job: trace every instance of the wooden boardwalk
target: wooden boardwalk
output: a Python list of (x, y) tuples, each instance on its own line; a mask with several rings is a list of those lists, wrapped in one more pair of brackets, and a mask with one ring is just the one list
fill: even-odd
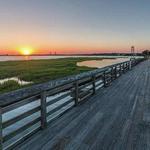
[(123, 75), (112, 83), (109, 87), (101, 89), (92, 97), (82, 104), (74, 108), (69, 111), (52, 123), (44, 130), (37, 133), (19, 146), (15, 149), (24, 150), (86, 150), (150, 150), (150, 60), (143, 62), (136, 66), (130, 71)]

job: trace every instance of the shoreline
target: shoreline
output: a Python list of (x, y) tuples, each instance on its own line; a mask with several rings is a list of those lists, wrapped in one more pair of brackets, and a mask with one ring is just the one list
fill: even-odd
[[(96, 57), (96, 55), (92, 55), (78, 56), (73, 56), (69, 55), (71, 56), (0, 56), (0, 62), (16, 61), (20, 61), (33, 60), (43, 60), (54, 59), (69, 58), (101, 58), (105, 59), (103, 58), (107, 59), (108, 57), (108, 59), (113, 58), (129, 58), (132, 56), (109, 56), (105, 55), (107, 56), (101, 55), (102, 56), (97, 55)], [(137, 58), (141, 58), (143, 56), (136, 56)]]

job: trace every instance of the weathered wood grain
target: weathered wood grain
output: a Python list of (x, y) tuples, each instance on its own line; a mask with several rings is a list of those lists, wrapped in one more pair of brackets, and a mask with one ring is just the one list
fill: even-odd
[[(73, 107), (73, 100), (76, 106), (92, 95), (94, 95), (93, 98), (95, 97), (94, 104), (87, 105), (84, 111), (90, 107), (90, 112), (91, 113), (87, 112), (85, 117), (81, 120), (71, 132), (70, 129), (75, 123), (73, 121), (71, 126), (67, 129), (65, 126), (66, 130), (62, 130), (62, 138), (59, 133), (60, 141), (57, 137), (52, 137), (56, 140), (47, 141), (52, 136), (50, 136), (44, 141), (40, 143), (45, 143), (44, 150), (51, 146), (51, 149), (61, 149), (66, 147), (66, 144), (70, 144), (70, 148), (77, 149), (80, 147), (74, 144), (77, 143), (81, 143), (87, 136), (83, 136), (84, 138), (78, 142), (78, 139), (72, 146), (70, 139), (72, 136), (71, 140), (76, 135), (80, 135), (82, 132), (81, 128), (84, 128), (84, 123), (86, 122), (86, 126), (89, 126), (88, 120), (90, 124), (93, 128), (93, 129), (87, 130), (86, 134), (90, 134), (94, 129), (99, 124), (91, 119), (96, 113), (96, 119), (99, 114), (104, 114), (101, 111), (104, 107), (101, 109), (97, 106), (101, 101), (96, 100), (101, 97), (95, 94), (96, 85), (95, 76), (104, 73), (103, 80), (104, 78), (104, 87), (110, 86), (115, 77), (119, 73), (119, 69), (123, 73), (130, 69), (127, 67), (129, 62), (125, 62), (114, 65), (93, 71), (77, 75), (54, 81), (51, 80), (50, 87), (48, 83), (31, 87), (26, 89), (24, 89), (14, 92), (14, 97), (10, 98), (11, 94), (12, 93), (5, 94), (0, 97), (0, 99), (6, 97), (11, 99), (5, 101), (5, 102), (0, 103), (1, 109), (4, 114), (8, 111), (13, 110), (31, 102), (36, 101), (40, 99), (41, 103), (38, 110), (33, 109), (24, 113), (2, 123), (5, 129), (15, 123), (27, 117), (33, 113), (37, 112), (40, 108), (41, 114), (40, 118), (41, 123), (40, 127), (46, 131), (48, 117), (54, 114), (60, 110), (63, 110), (66, 105), (70, 105), (68, 109), (64, 110), (65, 111), (69, 110), (71, 104)], [(136, 78), (139, 78), (141, 84), (143, 77), (141, 79), (137, 76), (132, 76), (134, 77), (129, 77), (125, 80), (122, 79), (119, 83), (124, 83), (124, 85), (121, 84), (115, 85), (117, 90), (115, 90), (111, 89), (111, 93), (106, 95), (102, 98), (107, 100), (105, 102), (111, 97), (116, 100), (110, 102), (110, 108), (108, 103), (105, 104), (107, 110), (114, 107), (114, 106), (118, 106), (119, 108), (114, 109), (114, 112), (118, 112), (117, 114), (112, 116), (112, 118), (116, 118), (120, 112), (120, 115), (126, 111), (119, 112), (120, 108), (125, 101), (124, 102), (124, 98), (128, 92), (132, 97), (132, 95), (137, 96), (129, 91), (133, 85), (137, 82)], [(17, 140), (13, 145), (11, 142), (11, 147), (13, 147), (17, 144), (19, 144), (19, 140), (14, 137), (19, 135), (24, 136), (22, 132), (40, 121), (35, 119), (33, 119), (31, 122), (5, 135), (3, 139), (6, 144), (10, 140)], [(98, 136), (94, 138), (98, 140), (92, 142), (92, 147), (89, 143), (83, 144), (82, 148), (86, 146), (89, 148), (96, 148), (103, 142), (104, 137), (100, 136), (96, 134)], [(47, 106), (59, 101), (68, 96), (68, 93), (71, 99), (61, 104), (61, 103), (55, 108), (47, 112)], [(132, 117), (137, 107), (138, 101), (137, 98), (134, 104), (131, 115)], [(132, 61), (132, 67), (143, 60), (142, 60), (138, 60)], [(51, 96), (56, 96), (56, 97), (47, 103), (47, 98)], [(58, 97), (56, 95), (67, 91), (70, 92)], [(30, 90), (37, 90), (36, 93), (31, 93), (27, 91)], [(67, 134), (67, 139), (63, 137), (63, 133)], [(110, 117), (109, 114), (107, 117), (107, 112), (105, 112), (106, 116), (104, 119), (106, 122), (105, 118)], [(114, 126), (115, 119), (110, 123)], [(21, 98), (20, 96), (21, 92), (24, 92)], [(127, 83), (132, 85), (129, 88)], [(39, 86), (40, 92), (36, 89)], [(79, 111), (77, 111), (78, 116), (80, 116)], [(59, 118), (60, 117), (62, 113), (58, 114)], [(102, 79), (102, 75), (99, 79), (101, 81)], [(22, 142), (23, 137), (19, 139)], [(46, 90), (43, 85), (47, 86)], [(91, 124), (93, 122), (95, 126), (91, 125)], [(133, 79), (132, 84), (130, 80)], [(52, 120), (56, 120), (53, 117)], [(95, 132), (99, 134), (99, 131)], [(103, 90), (106, 92), (108, 90)], [(123, 123), (121, 121), (120, 125)], [(85, 128), (83, 132), (85, 133)], [(98, 123), (101, 124), (101, 121)], [(109, 139), (106, 140), (109, 142)], [(131, 98), (127, 98), (128, 100)], [(57, 118), (57, 114), (55, 117)], [(119, 132), (115, 132), (115, 134)], [(105, 148), (105, 144), (103, 144)], [(119, 66), (119, 68), (116, 67)], [(122, 89), (122, 91), (119, 90)], [(100, 92), (103, 93), (103, 91)], [(25, 140), (27, 136), (26, 135)], [(101, 142), (98, 141), (101, 140)]]
[(111, 86), (102, 89), (94, 95), (89, 100), (82, 104), (75, 107), (66, 114), (62, 116), (54, 122), (49, 125), (47, 129), (36, 134), (32, 137), (17, 147), (15, 148), (20, 150), (24, 150), (32, 148), (32, 150), (49, 150), (53, 149), (64, 150), (78, 150), (82, 149), (95, 150), (150, 150), (150, 127), (144, 119), (144, 115), (148, 110), (147, 105), (150, 104), (150, 62), (149, 60), (142, 63), (135, 67), (129, 72), (123, 75), (119, 78), (113, 82)]
[(47, 113), (46, 102), (46, 92), (43, 92), (41, 95), (41, 128), (43, 129), (47, 127), (47, 116), (46, 118)]

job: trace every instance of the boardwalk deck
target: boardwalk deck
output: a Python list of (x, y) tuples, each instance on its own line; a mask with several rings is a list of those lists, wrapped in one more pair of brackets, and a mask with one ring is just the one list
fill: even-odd
[(84, 103), (72, 109), (68, 112), (52, 123), (44, 130), (39, 132), (23, 143), (16, 148), (20, 150), (61, 150), (127, 150), (150, 150), (150, 61), (145, 61), (135, 67), (127, 73), (123, 75), (112, 83), (112, 85), (97, 92), (94, 96), (89, 99)]

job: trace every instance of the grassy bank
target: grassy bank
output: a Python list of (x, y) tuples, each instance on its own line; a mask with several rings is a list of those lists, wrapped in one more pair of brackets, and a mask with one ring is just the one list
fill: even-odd
[[(28, 81), (32, 81), (35, 85), (36, 84), (49, 81), (57, 78), (64, 77), (70, 75), (81, 73), (87, 71), (92, 70), (92, 68), (84, 67), (80, 67), (76, 66), (76, 63), (80, 61), (89, 60), (99, 60), (102, 58), (63, 58), (63, 59), (43, 60), (22, 61), (14, 61), (0, 62), (0, 79), (8, 78), (13, 77), (17, 77), (22, 80)], [(18, 89), (18, 88), (25, 87), (23, 86), (18, 85), (18, 83), (14, 81), (9, 81), (0, 86), (0, 94), (6, 92)]]

